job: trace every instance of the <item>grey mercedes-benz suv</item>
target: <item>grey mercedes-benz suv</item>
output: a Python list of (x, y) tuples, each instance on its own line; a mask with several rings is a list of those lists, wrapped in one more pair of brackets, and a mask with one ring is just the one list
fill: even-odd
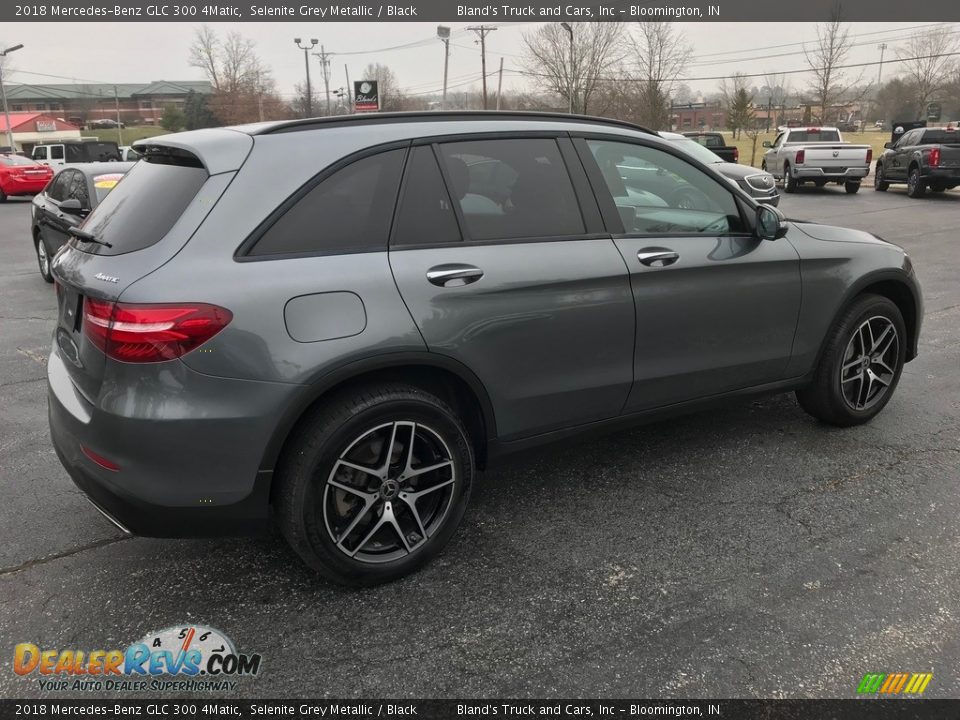
[[(637, 126), (587, 117), (510, 113), (426, 113), (279, 122), (160, 136), (137, 145), (144, 156), (85, 221), (51, 263), (60, 310), (48, 367), (50, 432), (63, 465), (96, 506), (126, 530), (148, 536), (190, 536), (251, 531), (272, 517), (306, 563), (339, 583), (371, 584), (403, 576), (436, 555), (452, 537), (463, 516), (476, 470), (513, 451), (595, 428), (611, 428), (741, 393), (795, 390), (802, 407), (824, 422), (847, 427), (868, 421), (889, 402), (905, 362), (915, 357), (922, 315), (921, 293), (906, 253), (868, 233), (785, 219), (671, 143)], [(623, 177), (624, 157), (656, 172)]]

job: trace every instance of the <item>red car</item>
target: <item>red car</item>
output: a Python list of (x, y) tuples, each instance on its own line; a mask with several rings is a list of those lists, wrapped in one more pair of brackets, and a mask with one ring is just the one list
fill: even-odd
[(52, 167), (39, 164), (30, 159), (16, 155), (0, 155), (0, 202), (5, 202), (8, 196), (34, 195), (42, 191), (54, 174)]

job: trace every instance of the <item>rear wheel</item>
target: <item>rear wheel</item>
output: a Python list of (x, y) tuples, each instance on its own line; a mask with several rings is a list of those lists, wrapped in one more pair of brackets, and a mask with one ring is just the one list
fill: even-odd
[(877, 191), (884, 192), (889, 189), (889, 183), (885, 181), (883, 168), (882, 164), (878, 163), (874, 175), (874, 189)]
[(789, 165), (785, 163), (784, 168), (784, 192), (791, 193), (795, 192), (798, 186), (798, 181), (792, 175)]
[(3, 203), (7, 201), (7, 197), (8, 197), (1, 187), (0, 190), (0, 203)]
[(906, 333), (903, 318), (897, 306), (887, 298), (872, 294), (859, 297), (843, 312), (831, 330), (827, 344), (810, 385), (795, 392), (798, 402), (805, 411), (822, 421), (836, 426), (851, 426), (867, 422), (882, 410), (894, 392), (902, 371), (906, 349)]
[(847, 182), (844, 184), (845, 192), (848, 194), (856, 194), (859, 190), (861, 186), (861, 182)]
[(53, 283), (53, 277), (50, 268), (50, 257), (44, 242), (38, 233), (35, 233), (34, 241), (39, 271), (43, 279), (48, 283)]
[(413, 572), (442, 550), (458, 528), (469, 498), (475, 464), (467, 434), (455, 412), (440, 399), (416, 387), (392, 384), (365, 387), (333, 399), (304, 423), (292, 440), (278, 467), (276, 509), (281, 531), (304, 561), (320, 573), (338, 583), (361, 586), (388, 582)]
[(925, 194), (926, 186), (920, 175), (919, 167), (914, 166), (909, 169), (907, 184), (907, 195), (912, 198), (920, 198)]

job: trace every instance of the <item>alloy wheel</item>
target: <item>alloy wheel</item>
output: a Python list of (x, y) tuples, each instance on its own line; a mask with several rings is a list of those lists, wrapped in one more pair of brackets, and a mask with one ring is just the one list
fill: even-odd
[(419, 550), (442, 524), (451, 506), (458, 477), (450, 449), (438, 432), (423, 423), (404, 420), (379, 425), (356, 438), (339, 456), (326, 480), (322, 500), (323, 522), (337, 549), (354, 560), (371, 563), (383, 563), (399, 559)]
[(847, 345), (840, 368), (840, 384), (843, 397), (848, 406), (857, 411), (868, 410), (882, 400), (895, 380), (899, 359), (899, 339), (897, 329), (890, 319), (878, 315), (865, 320), (852, 335)]
[(37, 244), (37, 255), (41, 273), (45, 277), (49, 276), (50, 270), (50, 260), (45, 246), (43, 241), (38, 239)]

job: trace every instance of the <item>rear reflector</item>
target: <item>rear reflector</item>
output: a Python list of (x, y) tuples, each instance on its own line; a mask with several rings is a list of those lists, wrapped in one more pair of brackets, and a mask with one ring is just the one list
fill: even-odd
[(121, 469), (118, 465), (98, 454), (81, 444), (80, 448), (84, 455), (94, 463), (103, 468), (113, 472), (117, 472)]
[(109, 357), (124, 362), (134, 363), (157, 362), (175, 359), (184, 355), (212, 338), (232, 320), (232, 313), (224, 308), (204, 303), (164, 304), (146, 304), (116, 303), (88, 298), (84, 300), (83, 331), (90, 341)]

